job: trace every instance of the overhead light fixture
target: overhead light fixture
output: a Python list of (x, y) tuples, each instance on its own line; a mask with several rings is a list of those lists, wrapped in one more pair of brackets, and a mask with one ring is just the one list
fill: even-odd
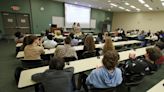
[(99, 7), (99, 9), (102, 9), (102, 7)]
[(89, 6), (90, 7), (91, 7), (90, 3)]
[(138, 8), (135, 10), (140, 11), (142, 11)]
[(132, 10), (126, 9), (127, 12), (128, 10), (128, 12)]
[(129, 7), (133, 8), (137, 8), (135, 6), (132, 5)]
[(108, 11), (111, 11), (111, 9), (108, 9)]
[(161, 0), (161, 2), (164, 2), (164, 0)]
[(151, 7), (147, 4), (144, 4), (145, 7)]
[(164, 2), (162, 2), (163, 7), (164, 6)]
[(113, 3), (112, 3), (109, 5), (116, 7), (117, 7), (117, 5)]
[(108, 0), (108, 2), (112, 2), (109, 0)]
[(150, 7), (147, 9), (152, 10), (154, 10)]
[(130, 4), (126, 2), (125, 5), (130, 5)]
[(145, 1), (143, 0), (138, 0), (141, 4), (145, 4)]
[(126, 8), (120, 6), (119, 8), (123, 10), (124, 9)]
[(78, 2), (74, 2), (74, 4), (78, 4)]

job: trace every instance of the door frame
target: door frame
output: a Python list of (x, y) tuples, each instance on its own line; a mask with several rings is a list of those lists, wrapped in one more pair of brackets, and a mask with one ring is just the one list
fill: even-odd
[[(31, 21), (31, 17), (29, 13), (22, 13), (10, 12), (6, 12), (2, 11), (1, 14), (2, 18), (2, 22), (3, 26), (4, 34), (6, 34), (5, 29), (4, 25), (5, 27), (3, 20), (4, 16), (3, 18), (3, 13), (18, 14), (20, 14), (25, 15), (23, 14), (30, 16), (28, 18), (29, 24), (29, 28), (30, 26), (29, 31), (30, 35), (32, 33), (32, 29), (31, 26), (32, 28)], [(16, 21), (17, 21), (17, 20), (16, 19)]]

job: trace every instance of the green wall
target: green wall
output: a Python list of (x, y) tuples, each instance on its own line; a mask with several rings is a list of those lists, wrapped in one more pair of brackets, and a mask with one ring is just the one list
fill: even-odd
[[(31, 6), (32, 10), (31, 12), (30, 5), (30, 0), (0, 0), (0, 4), (2, 2), (6, 4), (2, 6), (0, 6), (0, 11), (15, 12), (13, 11), (12, 11), (10, 7), (13, 5), (17, 5), (21, 7), (21, 10), (16, 12), (23, 13), (28, 13), (30, 14), (32, 19), (31, 18), (32, 29), (32, 33), (39, 33), (44, 30), (49, 28), (49, 24), (52, 23), (52, 16), (59, 16), (64, 17), (64, 3), (54, 1), (50, 0), (31, 0)], [(100, 32), (101, 30), (101, 23), (108, 18), (109, 16), (111, 20), (112, 18), (112, 13), (110, 12), (97, 9), (91, 9), (91, 17), (92, 19), (96, 19), (96, 32)], [(0, 29), (4, 29), (2, 27), (1, 15), (0, 18)], [(44, 7), (44, 11), (39, 10), (41, 9), (39, 8)]]
[[(2, 20), (2, 14), (1, 13), (4, 12), (19, 13), (26, 13), (30, 14), (30, 4), (29, 0), (0, 0), (0, 30), (2, 30), (3, 34), (4, 32)], [(20, 7), (20, 10), (18, 11), (14, 11), (11, 9), (11, 5), (12, 6), (15, 5), (16, 5)]]

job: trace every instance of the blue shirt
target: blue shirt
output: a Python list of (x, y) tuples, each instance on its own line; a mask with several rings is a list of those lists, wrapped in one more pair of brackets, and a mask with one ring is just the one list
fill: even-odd
[(114, 72), (109, 72), (109, 70), (108, 70), (104, 67), (103, 67), (93, 70), (87, 78), (86, 80), (86, 84), (91, 87), (96, 88), (106, 88), (115, 87), (120, 84), (121, 84), (122, 80), (123, 80), (122, 77), (122, 73), (120, 69), (118, 68), (116, 68), (112, 71)]

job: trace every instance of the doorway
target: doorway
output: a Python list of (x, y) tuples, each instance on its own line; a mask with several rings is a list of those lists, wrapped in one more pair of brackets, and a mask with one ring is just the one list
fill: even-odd
[(29, 14), (14, 13), (3, 12), (2, 14), (3, 24), (4, 28), (5, 36), (7, 36), (7, 38), (12, 38), (14, 37), (14, 33), (18, 31), (22, 32), (23, 33), (31, 33), (30, 22), (30, 18)]

